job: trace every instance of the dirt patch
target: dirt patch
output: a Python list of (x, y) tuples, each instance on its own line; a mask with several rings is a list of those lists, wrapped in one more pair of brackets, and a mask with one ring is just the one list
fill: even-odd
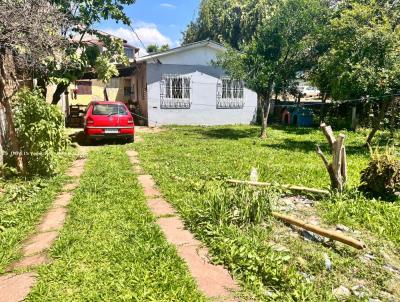
[(154, 134), (166, 131), (167, 130), (166, 128), (158, 127), (144, 127), (136, 126), (135, 129), (136, 133), (147, 133)]

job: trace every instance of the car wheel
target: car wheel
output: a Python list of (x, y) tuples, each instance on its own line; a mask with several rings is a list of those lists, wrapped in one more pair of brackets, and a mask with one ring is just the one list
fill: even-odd
[(134, 141), (134, 136), (130, 136), (132, 137), (127, 138), (127, 142), (129, 143), (133, 143)]
[(89, 146), (93, 144), (93, 139), (88, 136), (85, 136), (85, 139), (84, 144), (87, 146)]

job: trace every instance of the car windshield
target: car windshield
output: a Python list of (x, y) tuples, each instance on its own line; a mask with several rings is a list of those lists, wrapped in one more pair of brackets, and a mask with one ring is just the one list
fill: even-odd
[(104, 116), (111, 115), (126, 115), (128, 114), (124, 106), (120, 104), (95, 104), (93, 110), (93, 115), (100, 115)]

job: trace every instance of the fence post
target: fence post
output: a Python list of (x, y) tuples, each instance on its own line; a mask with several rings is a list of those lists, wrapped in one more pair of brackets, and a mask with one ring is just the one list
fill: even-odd
[(356, 131), (357, 127), (357, 107), (355, 106), (353, 107), (352, 108), (352, 116), (351, 129), (354, 131)]

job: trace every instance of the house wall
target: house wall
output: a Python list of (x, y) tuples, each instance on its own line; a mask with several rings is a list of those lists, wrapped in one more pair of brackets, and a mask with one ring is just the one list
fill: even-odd
[(140, 121), (143, 125), (147, 125), (148, 111), (148, 103), (147, 96), (148, 98), (148, 93), (147, 80), (148, 82), (147, 73), (147, 64), (143, 63), (139, 64), (138, 65), (136, 79), (137, 94), (138, 108), (139, 109), (136, 113), (144, 118)]
[[(150, 126), (161, 125), (169, 125), (173, 124), (180, 125), (218, 125), (241, 124), (249, 124), (255, 121), (257, 108), (257, 94), (249, 89), (244, 90), (245, 107), (242, 109), (217, 109), (217, 84), (220, 78), (225, 75), (224, 71), (217, 67), (211, 66), (167, 64), (155, 64), (148, 62), (147, 67), (148, 107), (148, 117)], [(190, 109), (161, 109), (160, 106), (161, 101), (160, 96), (161, 88), (160, 84), (163, 74), (179, 74), (191, 77), (191, 100), (192, 104)], [(200, 53), (204, 52), (204, 48), (202, 48)], [(165, 62), (164, 58), (161, 62)]]
[[(92, 93), (89, 95), (75, 95), (73, 91), (77, 88), (75, 84), (71, 84), (68, 88), (68, 105), (64, 103), (66, 102), (64, 95), (59, 104), (61, 108), (69, 105), (87, 105), (93, 101), (103, 101), (105, 98), (104, 93), (104, 89), (107, 85), (100, 80), (94, 79), (81, 81), (90, 81), (92, 84)], [(127, 102), (132, 98), (124, 96), (124, 79), (131, 79), (131, 82), (134, 83), (135, 79), (134, 77), (119, 77), (117, 81), (117, 85), (111, 85), (111, 81), (108, 85), (107, 92), (109, 100), (114, 101), (123, 101)], [(57, 85), (49, 85), (47, 88), (47, 102), (51, 102), (52, 95), (54, 94)]]

